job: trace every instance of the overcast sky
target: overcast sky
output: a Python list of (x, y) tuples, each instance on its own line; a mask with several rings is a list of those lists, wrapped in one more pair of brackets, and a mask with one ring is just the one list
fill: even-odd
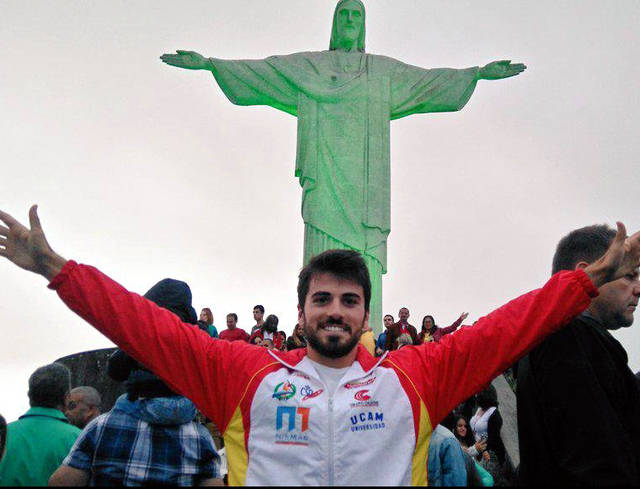
[[(237, 312), (240, 327), (250, 328), (252, 305), (260, 303), (280, 318), (282, 328), (289, 334), (296, 320), (296, 276), (302, 260), (303, 224), (300, 215), (300, 187), (294, 176), (296, 119), (269, 107), (237, 107), (228, 102), (208, 72), (180, 70), (160, 63), (160, 54), (188, 48), (216, 58), (254, 58), (327, 48), (335, 1), (244, 0), (171, 2), (167, 1), (40, 1), (36, 3), (2, 0), (0, 20), (1, 69), (0, 84), (0, 208), (25, 221), (28, 207), (36, 202), (51, 245), (65, 257), (97, 266), (132, 291), (143, 293), (164, 276), (185, 280), (192, 286), (195, 308), (212, 307), (217, 327), (223, 330), (226, 312)], [(464, 311), (470, 311), (469, 323), (519, 294), (542, 285), (548, 277), (555, 244), (568, 231), (588, 224), (624, 221), (631, 232), (640, 228), (637, 196), (640, 112), (638, 97), (640, 3), (636, 1), (374, 0), (367, 2), (367, 50), (423, 67), (470, 67), (505, 58), (528, 64), (528, 70), (514, 79), (481, 83), (462, 112), (413, 116), (391, 123), (392, 231), (389, 241), (388, 273), (384, 278), (384, 312), (394, 314), (407, 305), (414, 325), (429, 313), (444, 327)], [(75, 352), (111, 346), (110, 342), (69, 311), (40, 278), (0, 261), (0, 354), (1, 412), (10, 422), (27, 409), (27, 378), (36, 367)], [(639, 326), (615, 334), (629, 352), (632, 369), (640, 369)]]

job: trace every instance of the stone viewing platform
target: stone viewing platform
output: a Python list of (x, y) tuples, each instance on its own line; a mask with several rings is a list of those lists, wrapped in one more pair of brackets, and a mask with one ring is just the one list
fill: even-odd
[(58, 359), (55, 361), (66, 365), (71, 371), (71, 379), (72, 387), (75, 387), (84, 385), (93, 387), (98, 390), (102, 398), (102, 402), (101, 411), (105, 412), (110, 410), (119, 396), (125, 393), (125, 387), (124, 383), (116, 382), (107, 375), (107, 361), (116, 348), (106, 348), (72, 354)]
[[(126, 392), (125, 383), (113, 381), (107, 374), (107, 360), (118, 348), (106, 348), (72, 354), (55, 360), (71, 369), (71, 379), (72, 387), (83, 386), (91, 386), (98, 390), (102, 398), (101, 409), (103, 413), (111, 410), (118, 397)], [(223, 446), (221, 434), (216, 426), (204, 418), (199, 412), (196, 419), (206, 425), (214, 440), (217, 450)]]

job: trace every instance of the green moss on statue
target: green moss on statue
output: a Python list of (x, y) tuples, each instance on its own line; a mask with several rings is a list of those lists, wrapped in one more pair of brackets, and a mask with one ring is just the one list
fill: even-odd
[(295, 173), (303, 189), (302, 214), (305, 225), (304, 262), (317, 253), (333, 248), (351, 248), (362, 253), (369, 267), (372, 283), (370, 325), (377, 331), (381, 326), (382, 284), (381, 275), (386, 273), (386, 241), (390, 231), (390, 121), (416, 113), (456, 111), (465, 106), (480, 79), (499, 79), (516, 75), (525, 69), (524, 64), (512, 64), (508, 61), (496, 61), (481, 68), (455, 69), (425, 69), (405, 64), (392, 58), (365, 53), (365, 7), (359, 0), (341, 0), (336, 6), (329, 50), (270, 57), (263, 60), (225, 60), (204, 57), (191, 50), (160, 56), (165, 63), (182, 68), (210, 70), (230, 102), (239, 105), (268, 105), (298, 117), (298, 141)]

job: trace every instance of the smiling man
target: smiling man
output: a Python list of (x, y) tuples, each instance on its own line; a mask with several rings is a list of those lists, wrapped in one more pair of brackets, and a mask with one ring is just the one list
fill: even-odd
[(240, 342), (219, 341), (181, 321), (177, 316), (116, 283), (95, 268), (64, 259), (49, 247), (34, 206), (29, 212), (30, 230), (9, 215), (0, 211), (0, 255), (22, 268), (42, 275), (69, 307), (166, 382), (174, 390), (190, 398), (220, 429), (224, 437), (229, 467), (229, 482), (234, 485), (426, 485), (429, 440), (433, 429), (452, 408), (479, 390), (548, 335), (560, 329), (589, 306), (599, 287), (635, 272), (640, 262), (640, 232), (628, 239), (621, 223), (615, 238), (601, 258), (579, 269), (557, 273), (541, 288), (517, 298), (454, 335), (446, 335), (441, 342), (407, 347), (375, 359), (357, 342), (370, 314), (371, 284), (365, 262), (357, 251), (329, 250), (311, 259), (300, 273), (298, 287), (298, 316), (309, 341), (307, 349), (278, 352)]

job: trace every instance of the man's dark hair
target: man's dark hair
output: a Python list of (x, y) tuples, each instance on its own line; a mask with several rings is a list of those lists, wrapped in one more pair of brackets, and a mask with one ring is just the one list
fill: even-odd
[(390, 317), (392, 321), (396, 322), (395, 321), (395, 320), (393, 316), (394, 315), (388, 314), (386, 314), (383, 318), (383, 320), (387, 318), (388, 317)]
[(233, 317), (236, 323), (238, 321), (238, 317), (236, 313), (230, 313), (226, 315), (228, 316), (226, 317)]
[(360, 253), (350, 250), (343, 250), (336, 249), (332, 250), (328, 250), (312, 258), (308, 264), (301, 270), (297, 289), (299, 306), (304, 309), (304, 303), (309, 290), (310, 281), (312, 276), (324, 273), (328, 273), (340, 279), (350, 281), (362, 286), (364, 295), (365, 311), (369, 311), (371, 295), (371, 283), (368, 269)]
[(65, 365), (58, 363), (53, 363), (36, 369), (30, 377), (28, 382), (29, 388), (28, 395), (31, 407), (36, 407), (59, 408), (65, 405), (65, 398), (71, 387), (71, 375), (70, 371)]
[(593, 263), (606, 252), (616, 235), (616, 231), (604, 224), (584, 227), (573, 231), (561, 239), (557, 246), (553, 259), (552, 274), (556, 273), (563, 270), (574, 270), (576, 265), (582, 261), (589, 263)]
[(257, 309), (262, 313), (266, 312), (265, 311), (265, 309), (263, 305), (257, 304), (259, 305), (255, 305), (253, 309)]

